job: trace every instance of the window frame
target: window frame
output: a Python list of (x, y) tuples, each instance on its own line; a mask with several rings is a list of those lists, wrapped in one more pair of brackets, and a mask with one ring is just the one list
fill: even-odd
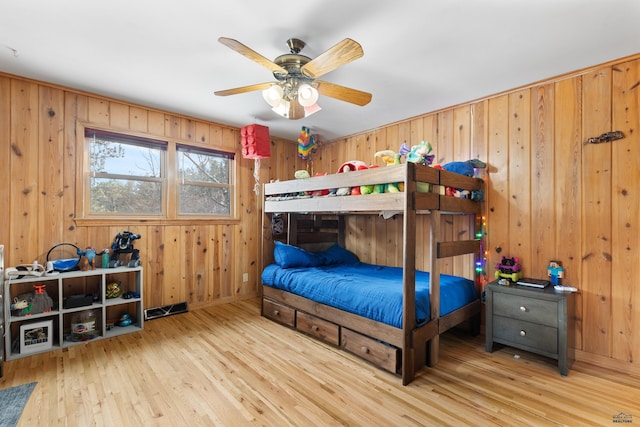
[(220, 150), (189, 145), (182, 143), (176, 143), (175, 152), (176, 159), (175, 166), (176, 179), (175, 181), (176, 187), (175, 204), (176, 210), (175, 214), (177, 218), (195, 218), (203, 216), (202, 214), (184, 213), (180, 213), (180, 187), (185, 184), (184, 178), (180, 176), (180, 152), (189, 152), (206, 155), (224, 157), (228, 163), (228, 183), (224, 184), (216, 183), (208, 183), (200, 181), (186, 181), (191, 185), (195, 185), (203, 187), (222, 188), (228, 189), (229, 195), (229, 216), (219, 215), (204, 215), (207, 217), (233, 217), (234, 213), (236, 188), (235, 181), (235, 153), (231, 153)]
[[(226, 224), (238, 222), (237, 211), (237, 153), (230, 151), (197, 144), (175, 138), (160, 137), (139, 132), (124, 130), (115, 130), (78, 122), (77, 129), (77, 149), (78, 153), (76, 167), (76, 205), (75, 220), (78, 225), (95, 226), (105, 225), (142, 223), (150, 225), (183, 225), (203, 222), (210, 223), (222, 223)], [(152, 144), (157, 143), (164, 147), (164, 155), (161, 156), (162, 214), (106, 214), (90, 212), (91, 192), (91, 183), (90, 144), (86, 143), (85, 132), (88, 130), (118, 136), (124, 139), (130, 138), (135, 145), (137, 139), (142, 145), (148, 143)], [(229, 164), (229, 187), (230, 210), (229, 215), (179, 214), (179, 194), (180, 178), (178, 172), (178, 147), (204, 153), (220, 154), (227, 157)]]

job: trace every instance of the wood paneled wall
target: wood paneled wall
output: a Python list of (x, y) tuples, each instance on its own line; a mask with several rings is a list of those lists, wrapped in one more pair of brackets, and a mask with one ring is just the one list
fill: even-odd
[[(402, 141), (412, 145), (424, 140), (432, 142), (437, 163), (478, 158), (487, 162), (487, 190), (485, 208), (487, 223), (487, 273), (492, 277), (495, 263), (504, 255), (520, 257), (525, 276), (546, 277), (549, 260), (560, 260), (565, 268), (565, 283), (581, 289), (576, 299), (575, 347), (577, 358), (609, 364), (618, 363), (623, 367), (640, 363), (640, 222), (640, 54), (494, 96), (417, 117), (328, 143), (320, 147), (310, 167), (314, 173), (334, 173), (344, 161), (356, 159), (373, 164), (375, 151), (386, 149), (397, 151)], [(351, 232), (346, 244), (367, 261), (400, 265), (398, 233), (402, 230), (400, 221), (359, 217), (348, 222)], [(625, 139), (601, 144), (583, 144), (587, 139), (614, 130), (624, 131)], [(465, 237), (467, 228), (454, 217), (445, 223), (443, 232), (450, 238)], [(444, 260), (443, 271), (469, 275), (471, 261)], [(375, 237), (370, 239), (354, 238), (363, 232)], [(424, 220), (419, 229), (422, 233), (429, 230)], [(428, 259), (423, 250), (419, 262)]]
[[(261, 235), (261, 198), (254, 193), (253, 160), (241, 159), (239, 129), (228, 127), (28, 80), (13, 76), (0, 74), (0, 179), (0, 217), (4, 218), (0, 231), (0, 243), (5, 244), (5, 266), (45, 261), (47, 252), (55, 243), (70, 242), (82, 247), (109, 248), (117, 233), (126, 230), (142, 234), (135, 246), (140, 249), (144, 270), (144, 298), (146, 307), (155, 307), (186, 301), (194, 308), (258, 296)], [(77, 122), (113, 130), (140, 132), (159, 139), (170, 137), (185, 143), (235, 152), (237, 161), (237, 220), (227, 223), (201, 222), (152, 225), (137, 221), (119, 221), (112, 224), (76, 222), (76, 199), (81, 197), (76, 181), (76, 157), (82, 153), (83, 135), (76, 135)], [(298, 162), (295, 143), (274, 138), (272, 142), (272, 159), (261, 160), (262, 169), (274, 174), (292, 176)], [(249, 281), (243, 282), (243, 273), (248, 273)]]
[[(414, 144), (427, 139), (433, 145), (437, 163), (478, 158), (488, 163), (485, 214), (487, 222), (487, 275), (493, 276), (493, 267), (502, 255), (520, 256), (525, 275), (544, 277), (549, 260), (561, 260), (565, 269), (565, 282), (581, 289), (576, 299), (575, 348), (577, 357), (594, 362), (637, 366), (640, 346), (640, 310), (640, 164), (639, 141), (640, 117), (640, 55), (453, 107), (322, 144), (309, 163), (297, 158), (295, 143), (274, 139), (271, 159), (261, 161), (261, 181), (291, 179), (296, 169), (308, 168), (311, 173), (335, 173), (343, 162), (356, 159), (374, 164), (374, 152), (385, 149), (397, 150), (402, 142)], [(256, 296), (260, 264), (260, 199), (253, 193), (253, 161), (238, 158), (239, 221), (227, 224), (191, 225), (158, 225), (130, 224), (105, 227), (78, 227), (75, 222), (75, 159), (79, 142), (75, 136), (76, 120), (117, 129), (129, 129), (159, 137), (169, 136), (238, 152), (239, 130), (13, 77), (0, 75), (0, 135), (3, 163), (0, 176), (7, 185), (0, 186), (0, 214), (6, 221), (0, 229), (0, 242), (5, 244), (7, 266), (42, 259), (52, 244), (62, 241), (99, 247), (110, 244), (116, 233), (126, 228), (144, 235), (139, 244), (145, 269), (145, 305), (152, 307), (186, 300), (194, 307)], [(393, 265), (401, 265), (401, 221), (363, 216), (349, 219), (347, 245), (364, 261)], [(469, 239), (471, 221), (455, 216), (445, 219), (442, 231), (448, 239)], [(442, 260), (442, 272), (472, 276), (473, 258)], [(612, 130), (624, 131), (626, 138), (609, 143), (584, 145), (582, 141)], [(418, 249), (418, 268), (425, 268), (429, 250), (427, 245)], [(428, 236), (428, 221), (418, 222), (420, 236)], [(249, 273), (249, 282), (242, 282), (242, 273)]]

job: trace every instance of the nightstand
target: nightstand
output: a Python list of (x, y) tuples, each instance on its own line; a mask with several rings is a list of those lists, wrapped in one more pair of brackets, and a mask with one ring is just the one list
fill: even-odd
[(493, 348), (493, 343), (499, 343), (553, 358), (558, 360), (558, 365), (561, 375), (566, 376), (568, 372), (568, 346), (573, 328), (570, 327), (570, 320), (574, 317), (570, 314), (572, 293), (555, 291), (554, 287), (550, 285), (543, 289), (525, 287), (513, 284), (506, 286), (500, 285), (495, 281), (488, 284), (485, 289), (486, 303), (486, 351), (491, 352)]

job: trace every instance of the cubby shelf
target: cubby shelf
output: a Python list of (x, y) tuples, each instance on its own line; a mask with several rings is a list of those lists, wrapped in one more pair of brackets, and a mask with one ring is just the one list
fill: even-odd
[[(19, 279), (11, 278), (4, 280), (4, 303), (5, 330), (4, 344), (6, 361), (35, 354), (86, 343), (95, 340), (113, 337), (142, 330), (144, 326), (143, 287), (143, 267), (120, 267), (82, 271), (62, 272), (58, 274), (37, 277), (27, 276)], [(15, 298), (26, 293), (33, 292), (33, 285), (46, 285), (47, 294), (54, 300), (51, 311), (23, 316), (14, 315), (11, 310), (11, 305)], [(87, 341), (70, 341), (66, 338), (71, 335), (71, 319), (75, 314), (91, 310), (95, 313), (95, 329), (96, 337)], [(46, 344), (29, 349), (21, 349), (20, 334), (31, 325), (35, 327), (50, 321), (51, 329), (46, 334)], [(91, 295), (94, 301), (89, 305), (64, 309), (64, 299), (73, 295)], [(120, 283), (123, 294), (131, 292), (136, 295), (132, 298), (106, 298), (107, 284), (115, 281)], [(132, 324), (127, 326), (118, 326), (119, 317), (126, 312), (132, 317)]]

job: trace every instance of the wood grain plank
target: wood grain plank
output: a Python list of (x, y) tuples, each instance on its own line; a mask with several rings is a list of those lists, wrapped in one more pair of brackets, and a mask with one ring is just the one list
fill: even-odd
[(410, 120), (410, 137), (406, 144), (409, 146), (417, 145), (417, 144), (424, 140), (424, 121), (422, 117), (418, 117), (420, 118), (415, 118)]
[[(39, 90), (39, 123), (38, 138), (40, 145), (38, 151), (38, 167), (39, 171), (38, 186), (40, 190), (38, 224), (37, 244), (38, 248), (49, 248), (63, 240), (64, 214), (63, 200), (64, 188), (64, 169), (60, 167), (60, 161), (64, 156), (64, 134), (61, 130), (65, 124), (64, 93), (60, 90), (41, 86)], [(41, 263), (46, 262), (46, 252), (37, 255)]]
[(557, 251), (555, 213), (557, 202), (554, 185), (555, 177), (555, 163), (563, 164), (565, 159), (559, 159), (555, 157), (556, 147), (554, 136), (554, 99), (555, 95), (552, 83), (532, 88), (531, 93), (531, 129), (535, 143), (531, 148), (531, 194), (530, 201), (532, 210), (531, 221), (531, 228), (529, 232), (531, 247), (531, 269), (528, 275), (536, 277), (545, 277), (549, 262), (557, 257)]
[(118, 129), (130, 129), (130, 115), (129, 106), (126, 104), (111, 101), (109, 104), (110, 120), (110, 127)]
[[(471, 120), (471, 105), (465, 105), (453, 109), (453, 124), (454, 130), (453, 134), (454, 154), (454, 159), (461, 161), (469, 160), (472, 158), (471, 151), (471, 131), (472, 127)], [(468, 215), (453, 215), (453, 238), (456, 240), (464, 240), (473, 238), (469, 236), (471, 229)], [(453, 274), (461, 276), (468, 276), (473, 270), (475, 258), (472, 253), (467, 255), (459, 256), (452, 258), (453, 268)]]
[[(583, 318), (583, 336), (590, 338), (583, 340), (583, 349), (588, 352), (611, 357), (611, 290), (612, 258), (611, 227), (612, 214), (611, 207), (612, 163), (611, 144), (590, 144), (583, 147), (582, 160), (582, 202), (581, 213), (584, 219), (581, 232), (582, 268), (582, 278), (589, 278), (581, 287), (583, 298), (583, 312), (588, 315)], [(582, 140), (599, 135), (611, 129), (611, 67), (605, 67), (583, 75), (582, 103), (583, 107), (582, 126), (583, 131)]]
[[(11, 79), (0, 75), (0, 140), (8, 143), (0, 144), (0, 156), (4, 159), (10, 159), (11, 157), (11, 104), (12, 99), (11, 92)], [(0, 188), (0, 200), (4, 200), (5, 203), (0, 204), (0, 214), (2, 218), (10, 218), (11, 206), (10, 200), (11, 190), (11, 185), (2, 185)], [(10, 234), (10, 227), (0, 227), (0, 242), (8, 247), (11, 245)], [(5, 183), (10, 182), (11, 172), (11, 167), (2, 167), (0, 170), (0, 180)], [(9, 258), (8, 256), (9, 252), (5, 252), (5, 267), (9, 266), (8, 262)]]
[(129, 106), (129, 128), (134, 131), (146, 133), (149, 133), (148, 123), (149, 115), (147, 110), (143, 108), (135, 106)]
[[(582, 203), (581, 196), (581, 182), (575, 177), (581, 177), (581, 164), (582, 148), (581, 134), (582, 127), (581, 123), (582, 111), (580, 100), (582, 95), (582, 82), (580, 78), (564, 80), (555, 84), (555, 155), (556, 159), (555, 172), (555, 190), (556, 242), (563, 242), (556, 247), (557, 258), (562, 261), (564, 269), (564, 282), (579, 288), (582, 282), (580, 247), (580, 240), (583, 217), (575, 214), (580, 211)], [(569, 303), (575, 306), (569, 311), (575, 314), (575, 325), (573, 333), (574, 342), (569, 344), (572, 348), (581, 349), (582, 343), (582, 293), (578, 293)]]
[(152, 110), (148, 110), (148, 117), (147, 128), (149, 133), (153, 135), (160, 136), (165, 136), (165, 114), (161, 112)]
[(110, 121), (109, 101), (100, 98), (92, 97), (88, 97), (87, 110), (88, 114), (87, 118), (91, 123), (106, 126), (108, 126)]
[(509, 108), (508, 123), (509, 140), (508, 179), (509, 195), (508, 199), (509, 207), (509, 238), (508, 242), (509, 251), (505, 256), (520, 257), (525, 274), (533, 275), (534, 262), (532, 254), (532, 244), (531, 239), (532, 229), (538, 231), (531, 222), (533, 212), (531, 188), (531, 166), (533, 153), (538, 146), (532, 147), (531, 136), (532, 95), (530, 90), (527, 89), (512, 93), (508, 97)]
[[(488, 231), (487, 246), (488, 266), (495, 266), (502, 256), (509, 256), (508, 252), (512, 250), (509, 246), (509, 240), (510, 230), (508, 226), (509, 210), (510, 181), (509, 176), (509, 120), (508, 116), (509, 104), (507, 96), (501, 96), (489, 100), (488, 110), (489, 114), (488, 128), (489, 132), (489, 143), (490, 147), (488, 159), (488, 172), (492, 185), (487, 188), (488, 198), (487, 233)], [(495, 273), (493, 267), (488, 267), (490, 277)]]
[[(455, 160), (454, 143), (454, 136), (456, 133), (454, 129), (454, 113), (451, 109), (437, 113), (437, 142), (434, 146), (435, 159), (434, 164), (438, 164), (442, 165)], [(454, 220), (452, 216), (444, 216), (440, 222), (441, 228), (440, 234), (445, 241), (450, 241), (454, 239)], [(454, 260), (451, 258), (444, 258), (439, 261), (440, 272), (444, 274), (454, 274)]]
[(83, 424), (126, 425), (331, 425), (541, 425), (608, 425), (617, 413), (640, 414), (640, 404), (636, 398), (640, 372), (620, 372), (578, 361), (573, 364), (568, 377), (560, 377), (553, 360), (525, 352), (518, 352), (519, 359), (509, 347), (498, 348), (492, 353), (485, 353), (482, 336), (471, 339), (466, 333), (453, 329), (440, 337), (440, 361), (436, 368), (424, 368), (409, 386), (402, 386), (398, 378), (354, 356), (261, 317), (258, 299), (250, 301), (221, 305), (146, 322), (144, 331), (5, 362), (4, 388), (32, 381), (38, 382), (19, 422), (18, 427), (40, 425), (42, 420), (63, 424), (71, 419)]
[(37, 160), (39, 148), (38, 129), (38, 88), (37, 84), (16, 80), (11, 80), (11, 115), (10, 138), (11, 154), (9, 160), (9, 165), (11, 172), (11, 178), (7, 183), (10, 187), (11, 208), (9, 218), (10, 230), (9, 235), (11, 258), (5, 260), (6, 265), (25, 264), (31, 264), (39, 252), (38, 244), (38, 164)]
[(180, 132), (181, 132), (180, 139), (186, 141), (192, 142), (192, 143), (197, 141), (196, 136), (197, 136), (196, 129), (196, 121), (192, 119), (183, 117), (179, 120), (181, 121)]
[(613, 67), (613, 94), (612, 129), (620, 130), (626, 135), (624, 139), (610, 143), (612, 151), (612, 169), (618, 173), (612, 174), (611, 216), (612, 220), (612, 284), (611, 295), (612, 301), (622, 301), (618, 309), (612, 309), (612, 356), (616, 359), (634, 362), (640, 354), (640, 339), (637, 332), (640, 328), (640, 290), (632, 283), (637, 283), (640, 276), (640, 263), (631, 261), (640, 259), (640, 231), (638, 219), (640, 215), (640, 179), (629, 179), (630, 175), (640, 178), (640, 166), (638, 162), (640, 155), (640, 139), (639, 135), (640, 125), (640, 59)]
[[(84, 159), (84, 144), (80, 123), (88, 123), (89, 117), (89, 96), (71, 94), (65, 93), (65, 122), (64, 126), (65, 140), (65, 155), (62, 161), (64, 180), (64, 193), (63, 198), (64, 214), (64, 242), (78, 243), (86, 239), (86, 228), (78, 227), (75, 220), (81, 214), (84, 201), (84, 185), (83, 178), (78, 179), (78, 171), (82, 170), (82, 163)], [(78, 137), (79, 133), (82, 137)]]

